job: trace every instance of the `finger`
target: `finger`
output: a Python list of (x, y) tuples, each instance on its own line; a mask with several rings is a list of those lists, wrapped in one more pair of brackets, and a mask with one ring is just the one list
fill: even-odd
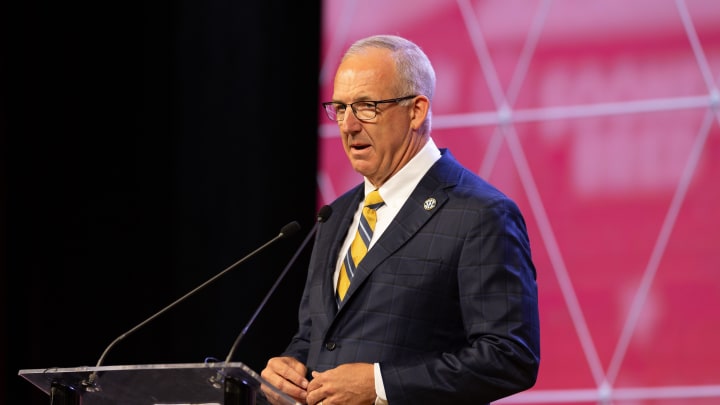
[[(261, 371), (261, 376), (271, 385), (276, 389), (291, 397), (299, 402), (304, 402), (307, 394), (306, 391), (307, 381), (304, 377), (305, 369), (304, 365), (295, 359), (288, 357), (277, 357), (269, 360), (265, 369)], [(279, 399), (279, 395), (271, 387), (264, 387), (263, 390), (267, 397)]]
[(306, 376), (306, 369), (305, 365), (293, 358), (283, 358), (282, 364), (277, 371), (277, 373), (287, 380), (304, 389), (308, 386), (308, 381), (305, 376)]

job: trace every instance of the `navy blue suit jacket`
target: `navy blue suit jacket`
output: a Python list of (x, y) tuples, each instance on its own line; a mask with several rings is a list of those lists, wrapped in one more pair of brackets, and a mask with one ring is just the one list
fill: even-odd
[(361, 262), (341, 307), (336, 306), (333, 275), (341, 246), (364, 192), (362, 183), (331, 203), (333, 215), (319, 227), (315, 240), (306, 284), (299, 310), (299, 330), (283, 354), (299, 359), (311, 369), (323, 371), (345, 363), (360, 362), (379, 362), (389, 405), (439, 403), (479, 405), (527, 389), (536, 382), (540, 355), (536, 276), (524, 220), (516, 204), (497, 189), (460, 165), (445, 149), (443, 155), (425, 175), (390, 225)]

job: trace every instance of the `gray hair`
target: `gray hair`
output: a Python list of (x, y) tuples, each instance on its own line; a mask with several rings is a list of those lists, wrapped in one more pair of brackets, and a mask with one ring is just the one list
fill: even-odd
[(431, 129), (431, 109), (436, 80), (435, 71), (428, 57), (418, 45), (402, 37), (393, 35), (375, 35), (357, 41), (350, 46), (342, 58), (343, 62), (347, 57), (362, 54), (367, 48), (383, 48), (391, 51), (398, 74), (396, 86), (399, 93), (398, 97), (406, 95), (424, 95), (430, 100), (430, 104), (425, 122), (421, 125), (424, 134), (429, 134)]

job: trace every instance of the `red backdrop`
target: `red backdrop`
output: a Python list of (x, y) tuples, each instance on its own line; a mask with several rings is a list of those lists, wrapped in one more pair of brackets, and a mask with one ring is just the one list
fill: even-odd
[[(542, 359), (538, 382), (533, 389), (500, 401), (504, 403), (720, 404), (720, 112), (720, 3), (716, 0), (558, 0), (501, 0), (487, 1), (389, 0), (325, 1), (320, 92), (322, 102), (332, 98), (332, 76), (342, 51), (354, 40), (375, 33), (400, 34), (420, 44), (434, 63), (439, 83), (433, 103), (435, 143), (449, 148), (460, 161), (516, 199), (526, 216), (537, 270), (540, 296)], [(318, 204), (323, 205), (362, 180), (348, 165), (334, 124), (318, 109), (321, 162), (318, 175)]]

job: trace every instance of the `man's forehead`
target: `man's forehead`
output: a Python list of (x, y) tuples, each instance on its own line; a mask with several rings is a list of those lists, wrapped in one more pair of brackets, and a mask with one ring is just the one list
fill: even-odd
[(352, 97), (356, 98), (365, 96), (370, 98), (380, 96), (387, 92), (392, 92), (388, 89), (395, 83), (395, 73), (394, 66), (385, 59), (381, 58), (363, 57), (368, 55), (353, 55), (353, 57), (349, 58), (339, 67), (335, 77), (334, 86), (334, 95), (338, 98)]

